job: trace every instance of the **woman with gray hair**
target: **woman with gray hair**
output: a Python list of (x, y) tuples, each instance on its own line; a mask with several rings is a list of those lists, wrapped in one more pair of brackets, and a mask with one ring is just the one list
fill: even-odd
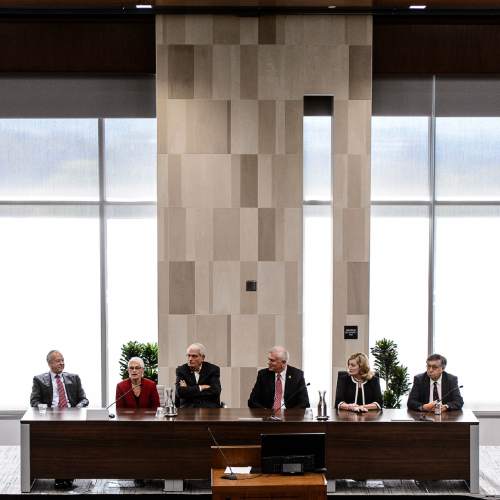
[(116, 395), (115, 399), (117, 408), (136, 408), (155, 409), (160, 406), (159, 397), (155, 382), (144, 377), (144, 361), (139, 357), (132, 357), (128, 362), (128, 371), (129, 377), (123, 381), (117, 384), (116, 391)]

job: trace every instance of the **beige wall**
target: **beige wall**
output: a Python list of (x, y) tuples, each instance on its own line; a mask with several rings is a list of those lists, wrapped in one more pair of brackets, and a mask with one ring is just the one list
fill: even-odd
[[(224, 401), (233, 406), (245, 406), (258, 367), (264, 366), (267, 347), (284, 343), (291, 351), (291, 364), (300, 366), (302, 353), (302, 128), (303, 96), (307, 94), (334, 95), (334, 305), (333, 351), (334, 368), (344, 367), (346, 353), (367, 348), (369, 228), (369, 192), (372, 22), (369, 16), (252, 16), (157, 16), (158, 217), (159, 223), (159, 310), (160, 382), (172, 385), (176, 366), (184, 362), (185, 345), (197, 340), (208, 346), (208, 359), (221, 366)], [(347, 344), (343, 339), (343, 324), (358, 324), (361, 339)], [(245, 292), (245, 281), (252, 278), (258, 281), (258, 293)]]

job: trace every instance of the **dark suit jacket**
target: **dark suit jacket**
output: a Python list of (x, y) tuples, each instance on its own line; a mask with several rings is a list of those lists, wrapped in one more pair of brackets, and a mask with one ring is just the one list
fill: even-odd
[[(141, 382), (141, 392), (139, 398), (139, 408), (151, 409), (155, 409), (160, 406), (160, 402), (158, 393), (155, 382), (144, 377)], [(126, 379), (116, 385), (116, 395), (115, 399), (117, 408), (130, 408), (134, 409), (137, 408), (136, 401), (133, 393), (130, 379)], [(130, 391), (127, 395), (127, 391)], [(122, 397), (125, 393), (126, 395)]]
[[(220, 380), (220, 368), (216, 365), (204, 361), (201, 367), (199, 377), (199, 381), (197, 382), (194, 374), (189, 367), (187, 363), (176, 368), (176, 406), (183, 408), (220, 408), (221, 405), (220, 400), (221, 387)], [(208, 385), (211, 387), (200, 392), (199, 385)], [(180, 387), (180, 380), (185, 380), (187, 387)]]
[[(460, 410), (463, 406), (464, 402), (458, 387), (458, 377), (443, 371), (442, 375), (441, 390), (442, 396), (444, 396), (442, 402), (447, 405), (449, 410)], [(430, 388), (430, 379), (426, 372), (415, 376), (412, 388), (407, 403), (409, 409), (416, 410), (420, 410), (422, 405), (429, 402)], [(447, 395), (450, 390), (451, 392)]]
[[(335, 407), (336, 409), (341, 402), (344, 402), (350, 404), (355, 402), (357, 386), (352, 380), (350, 375), (346, 371), (341, 371), (338, 375), (336, 392)], [(369, 380), (364, 384), (363, 388), (365, 396), (365, 404), (369, 404), (375, 402), (379, 404), (382, 409), (383, 403), (383, 399), (380, 387), (380, 383), (378, 375), (376, 373), (373, 378)]]
[[(46, 404), (51, 407), (53, 396), (53, 390), (50, 372), (38, 375), (33, 378), (33, 384), (30, 399), (30, 405), (35, 408), (39, 403)], [(62, 373), (66, 392), (71, 407), (86, 407), (89, 403), (81, 384), (80, 377), (76, 374), (64, 372)]]
[[(305, 408), (309, 407), (309, 402), (307, 390), (302, 370), (296, 368), (288, 365), (286, 375), (284, 401), (286, 408)], [(257, 379), (250, 395), (248, 402), (249, 408), (265, 408), (272, 409), (274, 401), (275, 385), (275, 373), (266, 368), (258, 371)]]

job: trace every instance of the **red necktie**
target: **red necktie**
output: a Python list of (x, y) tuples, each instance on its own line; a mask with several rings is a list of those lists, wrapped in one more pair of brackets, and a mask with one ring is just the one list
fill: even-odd
[(274, 411), (278, 411), (281, 409), (282, 389), (281, 375), (279, 373), (276, 378), (275, 387), (275, 394), (274, 398), (273, 409)]
[(56, 375), (57, 390), (59, 398), (58, 407), (60, 408), (64, 408), (68, 407), (68, 403), (66, 397), (64, 388), (60, 375)]

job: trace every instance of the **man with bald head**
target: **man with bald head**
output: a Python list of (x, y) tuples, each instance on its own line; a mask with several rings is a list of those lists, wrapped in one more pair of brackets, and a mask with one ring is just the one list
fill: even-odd
[(256, 382), (249, 397), (248, 404), (249, 408), (267, 408), (277, 412), (283, 408), (305, 408), (309, 407), (309, 402), (308, 395), (303, 373), (302, 371), (292, 366), (288, 365), (289, 355), (288, 351), (282, 346), (274, 346), (268, 353), (268, 368), (259, 370)]
[(216, 365), (205, 361), (205, 348), (203, 344), (199, 343), (192, 343), (186, 350), (187, 363), (177, 367), (176, 372), (176, 405), (182, 408), (220, 408), (220, 395), (221, 391), (220, 376), (220, 368)]
[(70, 373), (64, 371), (65, 364), (63, 355), (58, 350), (50, 350), (46, 357), (49, 368), (49, 372), (38, 375), (33, 378), (33, 383), (30, 401), (31, 407), (37, 407), (39, 403), (46, 404), (50, 407), (64, 408), (71, 407), (86, 407), (89, 403), (82, 386), (79, 375)]

